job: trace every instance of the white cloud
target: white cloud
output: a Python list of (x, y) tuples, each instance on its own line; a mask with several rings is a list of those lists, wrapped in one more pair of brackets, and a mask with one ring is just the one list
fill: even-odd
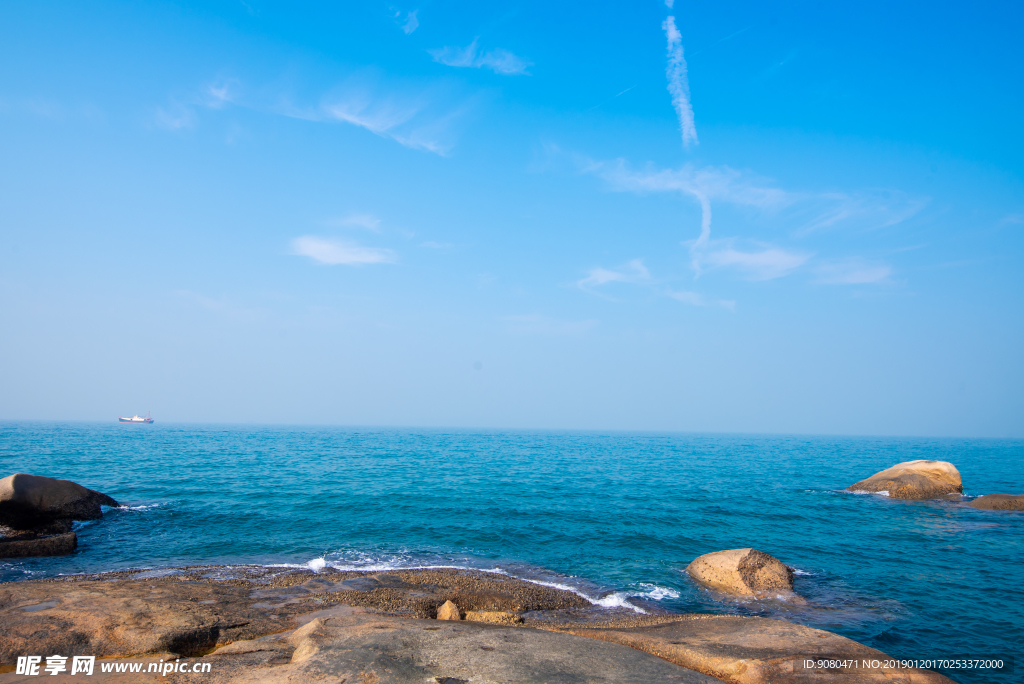
[(814, 269), (817, 276), (816, 282), (823, 284), (848, 284), (852, 285), (867, 284), (878, 284), (888, 282), (893, 270), (889, 265), (878, 263), (870, 263), (857, 258), (823, 264)]
[(406, 21), (402, 27), (402, 29), (406, 35), (413, 33), (419, 26), (417, 15), (418, 10), (415, 10), (408, 13)]
[(319, 263), (330, 265), (356, 265), (386, 263), (394, 263), (396, 258), (393, 252), (388, 249), (365, 247), (344, 241), (308, 235), (294, 239), (291, 244), (293, 254), (308, 257)]
[(499, 74), (506, 75), (529, 75), (527, 68), (533, 64), (500, 47), (489, 51), (480, 51), (478, 45), (479, 38), (475, 38), (470, 45), (464, 48), (447, 46), (443, 48), (427, 50), (435, 61), (452, 67), (487, 68)]
[(617, 270), (611, 270), (600, 267), (591, 269), (587, 276), (577, 281), (577, 286), (585, 290), (590, 290), (594, 287), (614, 282), (631, 283), (650, 281), (650, 273), (640, 259), (633, 259)]
[[(686, 63), (681, 39), (681, 35), (676, 26), (674, 16), (668, 16), (662, 25), (667, 37), (668, 62), (666, 69), (666, 73), (668, 80), (668, 89), (672, 97), (672, 101), (678, 118), (684, 146), (688, 147), (690, 143), (699, 144), (695, 126), (693, 110), (691, 105)], [(671, 2), (667, 5), (671, 8)]]
[(802, 265), (810, 258), (809, 254), (795, 253), (771, 246), (757, 251), (741, 251), (728, 246), (720, 249), (710, 249), (701, 257), (705, 263), (713, 267), (732, 267), (744, 272), (751, 280), (770, 280), (785, 276)]
[(510, 331), (519, 334), (529, 334), (552, 335), (557, 336), (582, 334), (592, 329), (598, 324), (597, 320), (592, 319), (580, 321), (567, 321), (536, 314), (526, 315), (506, 316), (499, 319), (505, 323)]
[(672, 9), (674, 4), (674, 0), (664, 0), (665, 4), (668, 9)]
[(701, 230), (697, 239), (689, 243), (691, 255), (691, 265), (697, 275), (703, 271), (703, 258), (711, 245), (711, 199), (768, 210), (773, 210), (789, 206), (794, 200), (794, 196), (729, 167), (697, 167), (686, 165), (678, 169), (671, 169), (635, 171), (628, 167), (624, 160), (619, 159), (614, 162), (597, 162), (590, 160), (579, 160), (583, 170), (599, 176), (606, 180), (614, 190), (638, 192), (676, 192), (693, 197), (701, 206)]

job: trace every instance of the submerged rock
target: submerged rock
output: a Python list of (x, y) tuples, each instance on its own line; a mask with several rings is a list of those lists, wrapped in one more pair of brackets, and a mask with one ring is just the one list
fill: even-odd
[(50, 536), (0, 541), (0, 558), (10, 558), (69, 555), (77, 548), (77, 536), (73, 531), (65, 534)]
[(441, 620), (461, 620), (460, 612), (457, 606), (450, 600), (446, 600), (438, 610), (436, 619)]
[(771, 594), (791, 594), (793, 570), (772, 556), (752, 548), (744, 548), (714, 552), (700, 556), (687, 566), (686, 572), (697, 581), (715, 590), (739, 596), (759, 596)]
[(939, 498), (947, 495), (962, 493), (963, 489), (960, 473), (953, 464), (944, 461), (924, 460), (915, 460), (897, 464), (847, 488), (847, 491), (859, 491), (876, 493), (885, 492), (892, 498), (908, 500), (921, 500)]
[(102, 518), (102, 505), (114, 507), (119, 505), (113, 498), (70, 481), (21, 473), (16, 473), (0, 480), (0, 524), (22, 530), (44, 526), (59, 520), (92, 520)]
[(984, 510), (1024, 510), (1024, 495), (994, 494), (980, 496), (972, 501), (968, 505), (974, 508)]

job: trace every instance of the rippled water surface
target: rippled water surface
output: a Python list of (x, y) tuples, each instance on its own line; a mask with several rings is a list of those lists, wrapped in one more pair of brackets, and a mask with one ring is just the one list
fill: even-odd
[[(1024, 513), (978, 511), (953, 502), (907, 502), (841, 492), (841, 488), (895, 463), (918, 458), (950, 460), (962, 471), (966, 495), (1024, 492), (1024, 441), (667, 434), (506, 432), (221, 426), (0, 423), (1, 475), (21, 471), (70, 479), (113, 496), (130, 507), (108, 511), (103, 520), (78, 525), (79, 549), (73, 556), (0, 563), (0, 578), (7, 581), (78, 572), (205, 563), (290, 563), (362, 568), (450, 565), (499, 570), (530, 579), (569, 586), (603, 605), (658, 610), (762, 614), (832, 630), (901, 658), (1019, 656), (1024, 634)], [(798, 570), (795, 588), (810, 604), (728, 601), (696, 587), (681, 571), (694, 557), (711, 551), (750, 546), (769, 552)], [(1024, 661), (1014, 674), (953, 673), (962, 682), (1024, 682)]]

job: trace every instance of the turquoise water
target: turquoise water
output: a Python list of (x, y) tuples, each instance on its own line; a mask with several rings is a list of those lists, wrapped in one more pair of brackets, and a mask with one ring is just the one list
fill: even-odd
[[(223, 426), (1, 423), (0, 475), (21, 471), (71, 479), (114, 496), (131, 508), (110, 510), (102, 521), (79, 524), (80, 548), (74, 556), (0, 563), (0, 578), (9, 581), (66, 573), (204, 563), (327, 564), (344, 569), (450, 565), (499, 570), (526, 578), (569, 586), (603, 605), (655, 610), (758, 614), (830, 629), (901, 658), (1019, 655), (1024, 632), (1024, 513), (983, 512), (948, 502), (906, 502), (838, 490), (894, 463), (919, 458), (949, 460), (961, 470), (967, 495), (1024, 492), (1024, 441), (674, 434), (511, 432)], [(694, 557), (710, 551), (749, 546), (771, 553), (798, 570), (795, 588), (810, 604), (724, 601), (694, 585), (681, 571)], [(1008, 682), (1021, 675), (952, 673), (961, 682)]]

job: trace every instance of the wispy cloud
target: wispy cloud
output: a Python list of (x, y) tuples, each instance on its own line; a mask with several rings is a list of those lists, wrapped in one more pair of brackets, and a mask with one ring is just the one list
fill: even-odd
[(688, 147), (690, 143), (699, 144), (695, 126), (693, 110), (691, 105), (686, 63), (682, 43), (681, 35), (676, 26), (674, 16), (668, 16), (662, 25), (666, 34), (667, 40), (668, 61), (666, 69), (666, 73), (668, 80), (668, 89), (672, 97), (672, 101), (678, 117), (684, 147)]
[(414, 32), (419, 27), (419, 22), (417, 15), (418, 10), (414, 10), (407, 13), (406, 18), (401, 27), (404, 33), (408, 35)]
[(910, 195), (901, 191), (886, 189), (868, 189), (855, 192), (828, 192), (802, 196), (799, 212), (807, 217), (802, 225), (796, 230), (796, 234), (801, 236), (845, 226), (856, 225), (859, 229), (868, 230), (887, 227), (904, 222), (919, 213), (931, 200), (927, 197)]
[(848, 285), (877, 284), (890, 282), (892, 268), (887, 264), (867, 262), (861, 259), (853, 259), (824, 263), (815, 268), (814, 271), (817, 277), (816, 282), (823, 284), (844, 284)]
[(739, 270), (752, 280), (770, 280), (785, 276), (804, 264), (810, 258), (810, 254), (788, 251), (777, 247), (765, 246), (755, 251), (740, 251), (730, 245), (715, 249), (714, 245), (702, 255), (703, 261), (711, 267), (731, 267)]
[(177, 102), (173, 102), (166, 107), (158, 107), (155, 112), (154, 117), (155, 124), (159, 127), (171, 131), (178, 131), (190, 129), (194, 127), (196, 123), (196, 118), (194, 112), (188, 107)]
[(207, 99), (205, 103), (207, 107), (215, 109), (221, 109), (227, 105), (235, 102), (238, 98), (237, 92), (240, 86), (240, 82), (235, 79), (222, 80), (207, 86), (206, 91)]
[(480, 50), (478, 44), (480, 38), (475, 38), (471, 44), (464, 48), (448, 46), (442, 48), (427, 50), (435, 61), (452, 67), (486, 68), (503, 75), (529, 75), (527, 68), (533, 64), (507, 50), (499, 48), (487, 51)]
[[(793, 196), (758, 179), (728, 167), (698, 167), (686, 165), (678, 169), (657, 169), (633, 170), (621, 158), (611, 163), (578, 158), (581, 169), (604, 179), (615, 191), (646, 192), (674, 192), (695, 198), (701, 207), (701, 229), (698, 238), (690, 242), (691, 264), (696, 274), (701, 274), (707, 256), (712, 247), (711, 239), (712, 199), (769, 210), (781, 209), (795, 201)], [(721, 256), (719, 263), (739, 263), (739, 258), (728, 254)]]
[(579, 321), (567, 321), (537, 314), (523, 315), (506, 316), (499, 319), (505, 323), (510, 331), (519, 334), (534, 334), (555, 336), (576, 335), (584, 333), (592, 329), (598, 324), (597, 320), (591, 319)]
[(636, 283), (649, 281), (651, 277), (649, 272), (640, 259), (635, 259), (614, 270), (599, 267), (591, 269), (587, 276), (577, 281), (577, 286), (585, 290), (591, 290), (595, 287), (615, 282), (626, 283)]
[(576, 282), (577, 287), (585, 291), (605, 296), (596, 289), (612, 283), (621, 283), (642, 287), (660, 296), (665, 296), (688, 305), (697, 306), (719, 305), (731, 309), (735, 307), (735, 301), (716, 300), (710, 299), (699, 293), (690, 291), (677, 291), (666, 287), (653, 278), (650, 272), (641, 259), (634, 259), (621, 266), (611, 269), (600, 267), (591, 269), (586, 276)]
[(291, 253), (300, 256), (305, 256), (319, 263), (329, 265), (357, 265), (391, 263), (397, 261), (393, 250), (361, 246), (350, 242), (310, 235), (306, 235), (295, 239), (291, 244)]

